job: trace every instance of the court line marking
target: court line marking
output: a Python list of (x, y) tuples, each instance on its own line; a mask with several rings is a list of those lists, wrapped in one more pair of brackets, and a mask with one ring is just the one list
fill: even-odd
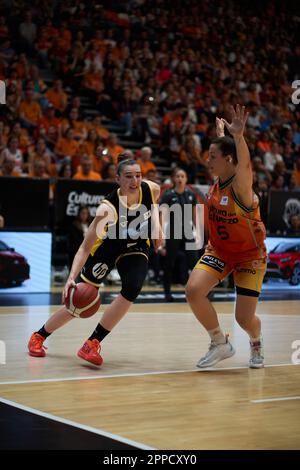
[[(129, 311), (128, 315), (138, 314), (136, 315), (146, 315), (144, 314), (151, 315), (185, 315), (189, 314), (194, 317), (193, 311), (169, 312), (156, 312), (134, 311)], [(277, 318), (279, 317), (284, 318), (294, 317), (299, 318), (298, 312), (290, 314), (259, 313), (260, 318), (266, 316), (268, 317), (273, 316)], [(12, 315), (16, 316), (20, 316), (24, 318), (24, 316), (30, 314), (30, 312), (26, 312), (22, 313), (21, 312), (15, 313), (3, 313), (2, 314), (0, 310), (0, 321), (2, 317), (9, 316), (11, 317)], [(234, 312), (218, 312), (218, 315), (232, 315), (234, 321)], [(43, 311), (40, 311), (39, 315), (47, 315), (53, 313), (47, 310)], [(51, 308), (53, 306), (40, 306), (38, 310), (41, 310), (41, 307), (47, 309)], [(104, 311), (100, 310), (96, 313), (102, 314)], [(33, 316), (38, 316), (35, 312)], [(6, 307), (0, 307), (1, 309)], [(15, 308), (17, 307), (12, 307)]]
[(255, 400), (251, 400), (251, 403), (257, 403), (255, 404), (262, 403), (273, 402), (280, 401), (297, 400), (299, 400), (300, 398), (300, 396), (295, 396), (293, 397), (280, 397), (264, 399)]
[[(180, 374), (187, 373), (197, 372), (201, 373), (206, 372), (216, 372), (232, 370), (249, 369), (249, 366), (231, 366), (233, 367), (215, 368), (214, 367), (202, 369), (199, 368), (183, 370), (175, 370), (143, 372), (135, 373), (113, 374), (106, 375), (88, 376), (84, 376), (61, 378), (37, 379), (18, 381), (6, 381), (4, 382), (0, 381), (0, 386), (5, 385), (16, 385), (38, 383), (62, 382), (67, 381), (93, 380), (119, 378), (138, 377), (156, 375)], [(282, 363), (278, 364), (271, 364), (265, 365), (265, 368), (277, 367), (290, 366), (298, 366), (292, 363)]]
[(74, 421), (59, 417), (49, 413), (41, 411), (37, 409), (26, 406), (10, 400), (5, 399), (0, 396), (0, 402), (14, 407), (33, 414), (64, 424), (68, 425), (102, 436), (136, 447), (143, 450), (156, 450), (155, 448), (147, 446), (143, 444), (136, 441), (131, 440), (118, 435), (107, 432), (101, 429), (99, 429), (82, 424), (78, 423)]

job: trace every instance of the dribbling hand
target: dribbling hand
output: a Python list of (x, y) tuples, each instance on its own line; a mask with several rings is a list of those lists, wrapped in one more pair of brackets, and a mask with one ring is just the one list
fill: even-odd
[(72, 279), (68, 279), (65, 285), (62, 295), (62, 304), (65, 304), (65, 302), (68, 297), (69, 291), (72, 287), (76, 288), (76, 284), (74, 280)]

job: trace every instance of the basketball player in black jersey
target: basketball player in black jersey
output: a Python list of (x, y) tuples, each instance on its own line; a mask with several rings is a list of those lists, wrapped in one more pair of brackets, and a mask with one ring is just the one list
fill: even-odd
[[(141, 170), (135, 160), (126, 159), (119, 163), (117, 171), (117, 178), (120, 188), (115, 190), (104, 199), (99, 206), (95, 217), (74, 259), (70, 273), (63, 292), (63, 303), (67, 297), (70, 288), (76, 286), (75, 279), (79, 282), (86, 282), (98, 287), (103, 281), (112, 269), (116, 266), (121, 277), (122, 287), (120, 294), (105, 310), (103, 315), (95, 330), (78, 352), (79, 357), (96, 365), (101, 365), (103, 360), (100, 354), (100, 343), (123, 317), (139, 294), (147, 273), (148, 263), (149, 237), (153, 240), (154, 247), (157, 251), (162, 243), (162, 233), (159, 223), (158, 209), (156, 205), (160, 192), (160, 187), (155, 183), (142, 181)], [(28, 344), (29, 354), (36, 357), (45, 357), (44, 341), (53, 332), (74, 318), (64, 305), (52, 316), (39, 331), (33, 333)]]

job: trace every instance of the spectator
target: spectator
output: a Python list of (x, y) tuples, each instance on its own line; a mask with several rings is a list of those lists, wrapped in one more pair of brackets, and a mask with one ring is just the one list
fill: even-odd
[(82, 156), (81, 161), (81, 167), (73, 177), (73, 179), (78, 180), (90, 180), (88, 181), (95, 180), (100, 180), (102, 179), (99, 173), (96, 172), (92, 170), (92, 160), (90, 156), (86, 154)]
[(295, 171), (294, 169), (293, 175), (295, 176), (297, 183), (297, 185), (300, 185), (300, 157), (298, 157), (296, 161), (295, 167)]
[(65, 110), (67, 106), (67, 94), (64, 92), (61, 80), (55, 80), (53, 87), (48, 90), (45, 95), (48, 100), (54, 107), (57, 112), (61, 114), (64, 113)]
[(279, 146), (277, 142), (273, 142), (271, 145), (271, 149), (270, 152), (266, 152), (264, 155), (263, 159), (265, 167), (268, 170), (273, 171), (276, 163), (279, 162), (284, 161), (280, 153), (279, 155)]
[(119, 154), (123, 153), (125, 149), (122, 146), (118, 145), (118, 138), (116, 134), (115, 133), (111, 133), (108, 138), (107, 145), (107, 150), (108, 152), (112, 158), (114, 164), (117, 164), (118, 162), (118, 158)]
[(290, 216), (289, 221), (289, 226), (287, 230), (287, 234), (296, 236), (300, 236), (300, 215), (298, 214), (294, 214)]
[(36, 38), (37, 32), (37, 28), (36, 24), (32, 22), (32, 16), (30, 12), (26, 12), (28, 13), (25, 13), (25, 21), (20, 24), (19, 31), (21, 39), (26, 51), (31, 54), (34, 52), (34, 43)]
[(146, 146), (141, 149), (141, 154), (140, 158), (137, 159), (137, 162), (140, 166), (142, 174), (143, 179), (144, 178), (149, 170), (156, 170), (156, 166), (151, 159), (152, 155), (152, 149)]
[(19, 111), (22, 124), (27, 129), (31, 132), (36, 128), (42, 116), (41, 108), (38, 102), (34, 100), (34, 93), (32, 89), (27, 89), (25, 93), (25, 100), (21, 101)]
[(6, 155), (3, 160), (2, 165), (2, 167), (0, 171), (0, 176), (7, 177), (7, 176), (12, 177), (16, 177), (20, 176), (20, 173), (19, 172), (15, 170), (16, 162), (15, 157), (11, 155)]
[(7, 146), (2, 152), (0, 156), (0, 168), (2, 165), (2, 163), (4, 159), (8, 156), (10, 156), (14, 158), (15, 162), (15, 166), (14, 171), (15, 171), (20, 174), (23, 173), (23, 156), (21, 151), (19, 148), (19, 141), (17, 137), (11, 136), (8, 141), (8, 145)]
[(115, 164), (111, 163), (109, 165), (108, 164), (102, 174), (103, 176), (103, 180), (105, 180), (107, 182), (116, 182), (116, 177), (117, 173), (116, 172), (117, 168)]

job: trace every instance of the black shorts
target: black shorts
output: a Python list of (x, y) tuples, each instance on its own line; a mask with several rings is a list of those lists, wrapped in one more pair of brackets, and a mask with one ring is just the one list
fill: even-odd
[(128, 257), (129, 260), (132, 255), (139, 255), (145, 257), (148, 262), (149, 249), (147, 243), (137, 243), (133, 245), (130, 242), (122, 245), (115, 243), (109, 243), (103, 242), (96, 251), (94, 255), (90, 254), (85, 264), (82, 269), (79, 277), (84, 281), (96, 286), (98, 288), (114, 267), (118, 267), (118, 261), (124, 257)]

